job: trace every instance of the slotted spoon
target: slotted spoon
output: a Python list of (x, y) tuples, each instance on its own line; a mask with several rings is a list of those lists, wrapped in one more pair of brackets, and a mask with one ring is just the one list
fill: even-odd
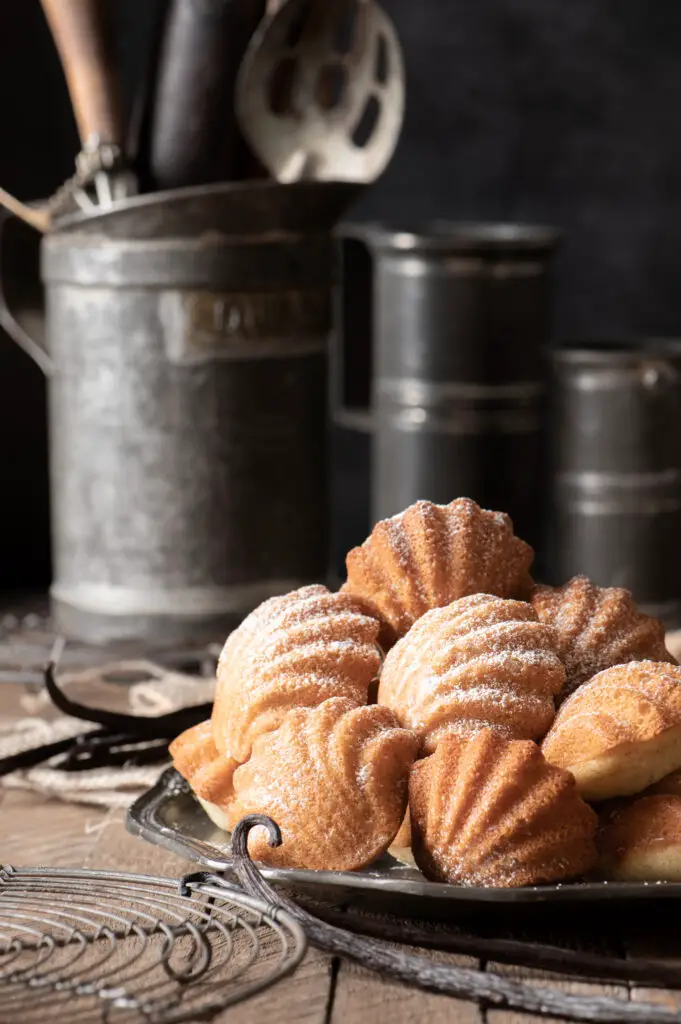
[(260, 160), (274, 178), (283, 183), (306, 179), (369, 183), (377, 178), (393, 155), (403, 122), (405, 97), (405, 73), (401, 47), (394, 25), (375, 0), (288, 0), (280, 6), (274, 4), (250, 43), (240, 69), (236, 91), (236, 109), (242, 131)]

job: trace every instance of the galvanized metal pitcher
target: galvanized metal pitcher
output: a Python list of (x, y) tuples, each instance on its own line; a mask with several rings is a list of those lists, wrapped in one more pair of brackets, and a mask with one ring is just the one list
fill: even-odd
[[(117, 212), (82, 218), (43, 238), (42, 253), (47, 351), (37, 357), (48, 372), (54, 580), (50, 594), (60, 627), (70, 635), (93, 642), (132, 637), (156, 642), (216, 639), (264, 598), (325, 576), (326, 559), (326, 358), (332, 265), (329, 229), (358, 189), (330, 184), (287, 185), (253, 183), (186, 190), (125, 201)], [(15, 324), (16, 340), (28, 341)]]

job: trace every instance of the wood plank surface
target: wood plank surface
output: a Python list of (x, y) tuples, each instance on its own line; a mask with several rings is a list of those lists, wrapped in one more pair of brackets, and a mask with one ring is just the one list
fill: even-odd
[[(551, 972), (541, 971), (490, 962), (487, 966), (488, 970), (511, 977), (537, 987), (549, 987), (567, 994), (585, 996), (603, 996), (628, 1001), (629, 997), (629, 988), (624, 985), (602, 984), (570, 978)], [(529, 1020), (537, 1020), (525, 1014), (504, 1010), (488, 1010), (486, 1016), (486, 1024), (528, 1024)], [(563, 1024), (563, 1018), (541, 1018), (543, 1024)]]
[(102, 826), (103, 814), (99, 809), (45, 800), (42, 796), (19, 790), (0, 792), (0, 863), (17, 867), (28, 866), (61, 867), (85, 866), (98, 837), (98, 829)]
[[(414, 1024), (422, 1021), (428, 1024), (483, 1024), (484, 1018), (480, 1010), (473, 1004), (403, 986), (382, 978), (354, 964), (342, 961), (338, 966), (331, 1024)], [(440, 956), (439, 960), (462, 963), (462, 958), (445, 957)], [(430, 954), (421, 951), (421, 955), (426, 956)]]

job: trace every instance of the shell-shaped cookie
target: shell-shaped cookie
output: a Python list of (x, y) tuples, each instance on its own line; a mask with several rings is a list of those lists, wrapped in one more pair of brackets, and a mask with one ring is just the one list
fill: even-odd
[(287, 712), (296, 707), (315, 706), (331, 696), (347, 697), (357, 704), (366, 703), (369, 686), (380, 670), (381, 656), (377, 643), (379, 624), (375, 618), (363, 613), (350, 595), (330, 592), (322, 585), (314, 585), (265, 601), (228, 638), (219, 660), (215, 701), (212, 717), (214, 738), (218, 750), (242, 763), (248, 758), (256, 737), (279, 726)]
[(461, 597), (476, 593), (486, 593), (504, 597), (527, 597), (532, 585), (529, 570), (533, 560), (533, 549), (514, 535), (511, 519), (504, 513), (484, 510), (469, 498), (459, 498), (444, 506), (421, 500), (397, 516), (377, 523), (368, 539), (346, 556), (347, 580), (342, 589), (362, 599), (369, 610), (379, 615), (384, 624), (380, 639), (386, 649), (409, 630), (412, 624), (430, 609), (444, 606)]
[(402, 822), (407, 804), (408, 774), (415, 755), (416, 741), (410, 732), (400, 729), (390, 710), (376, 705), (357, 707), (345, 698), (331, 698), (317, 707), (292, 709), (275, 732), (262, 735), (255, 741), (251, 758), (234, 772), (234, 798), (229, 811), (232, 827), (246, 814), (263, 813), (274, 819), (282, 831), (283, 844), (275, 850), (269, 846), (263, 829), (254, 829), (249, 837), (249, 850), (255, 859), (280, 866), (326, 870), (356, 870), (372, 862), (388, 849)]
[(585, 799), (600, 800), (639, 793), (681, 767), (681, 667), (661, 663), (644, 661), (632, 662), (605, 670), (583, 685), (561, 706), (553, 725), (541, 746), (548, 761), (572, 772)]
[(443, 735), (454, 732), (469, 734), (491, 726), (511, 738), (533, 739), (544, 736), (555, 716), (553, 697), (564, 684), (564, 668), (554, 650), (555, 639), (551, 627), (538, 622), (531, 604), (477, 593), (425, 614), (386, 656), (379, 684), (378, 702), (392, 708), (402, 725), (418, 733), (424, 752), (431, 752)]
[(561, 587), (536, 586), (530, 598), (540, 621), (550, 623), (556, 631), (558, 653), (566, 668), (566, 684), (558, 699), (559, 704), (581, 685), (603, 670), (632, 661), (648, 660), (677, 664), (665, 646), (664, 628), (660, 622), (639, 610), (630, 592), (622, 588), (600, 588), (583, 576), (577, 576)]
[(213, 739), (211, 721), (207, 720), (181, 733), (169, 746), (169, 751), (176, 769), (190, 785), (193, 791), (213, 821), (221, 828), (226, 828), (225, 810), (233, 797), (233, 774), (239, 763), (234, 760), (226, 757), (218, 752)]
[(428, 879), (468, 886), (514, 887), (554, 882), (577, 877), (593, 868), (597, 856), (594, 840), (597, 824), (596, 813), (578, 796), (571, 774), (548, 764), (533, 741), (508, 740), (489, 729), (470, 738), (446, 737), (433, 755), (416, 764), (411, 773), (409, 791), (413, 851), (416, 862)]
[(651, 882), (662, 881), (681, 882), (681, 795), (654, 795), (639, 798), (610, 817), (598, 836), (600, 859), (599, 866), (605, 876), (616, 880)]

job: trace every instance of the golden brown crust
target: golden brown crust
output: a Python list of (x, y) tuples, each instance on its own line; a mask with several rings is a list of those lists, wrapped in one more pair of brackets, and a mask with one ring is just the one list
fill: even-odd
[(262, 603), (228, 638), (220, 658), (217, 674), (218, 680), (212, 718), (215, 743), (220, 751), (242, 763), (249, 757), (254, 740), (261, 734), (277, 728), (291, 709), (298, 707), (314, 707), (333, 695), (345, 697), (357, 704), (366, 703), (369, 687), (380, 669), (381, 655), (377, 645), (379, 622), (363, 613), (350, 595), (330, 592), (323, 586), (310, 586)]
[(381, 673), (378, 702), (392, 708), (402, 725), (417, 732), (425, 752), (432, 752), (441, 737), (452, 732), (469, 734), (486, 727), (496, 728), (510, 738), (538, 739), (548, 731), (555, 714), (553, 696), (564, 685), (565, 671), (554, 650), (555, 638), (551, 627), (538, 622), (531, 604), (478, 593), (426, 613), (388, 653)]
[(490, 729), (469, 738), (446, 737), (433, 755), (415, 764), (410, 775), (409, 794), (413, 851), (416, 862), (428, 879), (470, 886), (518, 887), (558, 881), (579, 876), (590, 870), (596, 862), (595, 836), (597, 816), (580, 798), (570, 774), (547, 764), (536, 744), (530, 741), (507, 740)]
[(678, 878), (681, 867), (681, 797), (673, 795), (653, 795), (639, 798), (609, 817), (599, 832), (598, 837), (601, 870), (612, 877), (633, 880), (661, 880)]
[(298, 708), (290, 711), (277, 731), (256, 738), (250, 760), (235, 771), (234, 779), (235, 798), (230, 808), (230, 827), (246, 814), (262, 813), (274, 818), (281, 830), (284, 844), (275, 850), (269, 846), (263, 829), (254, 829), (249, 838), (249, 850), (255, 859), (279, 866), (324, 870), (356, 870), (370, 863), (386, 851), (401, 825), (407, 803), (408, 774), (415, 754), (416, 741), (412, 734), (401, 729), (390, 711), (377, 705), (358, 707), (345, 698), (331, 698), (316, 708)]
[(582, 684), (605, 669), (632, 661), (648, 660), (677, 664), (665, 646), (664, 628), (659, 621), (639, 611), (630, 592), (621, 588), (599, 588), (584, 576), (576, 576), (562, 587), (556, 588), (540, 585), (534, 588), (531, 599), (540, 621), (548, 623), (555, 629), (558, 653), (566, 668), (566, 684), (558, 699), (560, 704)]
[(225, 757), (218, 752), (213, 739), (211, 721), (208, 720), (185, 731), (170, 744), (169, 751), (175, 768), (190, 785), (197, 796), (202, 799), (223, 808), (227, 806), (233, 795), (233, 774), (239, 762)]
[(542, 746), (545, 755), (552, 763), (568, 768), (612, 752), (621, 745), (642, 743), (654, 739), (670, 729), (681, 726), (681, 667), (645, 661), (630, 663), (605, 670), (577, 690), (560, 708), (553, 725)]
[(381, 639), (386, 649), (407, 631), (425, 612), (470, 594), (486, 593), (502, 597), (527, 597), (533, 584), (529, 572), (533, 557), (532, 548), (515, 536), (510, 518), (503, 513), (484, 510), (468, 498), (458, 498), (445, 507), (421, 500), (397, 516), (378, 523), (367, 540), (347, 555), (347, 580), (342, 589), (362, 600), (366, 609), (381, 617), (384, 624)]

